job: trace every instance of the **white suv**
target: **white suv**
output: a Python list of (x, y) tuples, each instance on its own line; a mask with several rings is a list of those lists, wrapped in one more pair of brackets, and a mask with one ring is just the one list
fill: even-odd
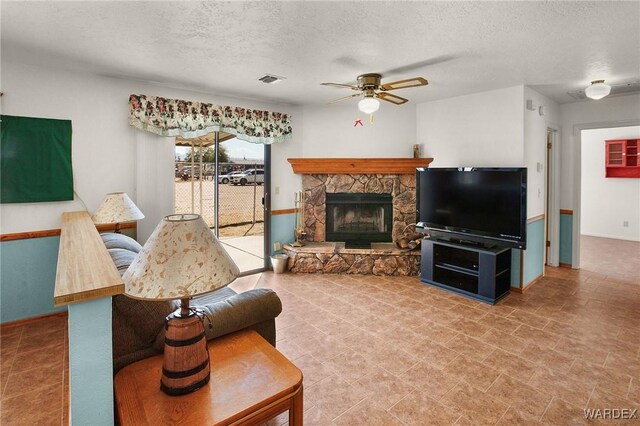
[(248, 183), (256, 183), (258, 186), (264, 183), (264, 169), (249, 169), (241, 173), (230, 176), (230, 182), (234, 185), (240, 185), (244, 186)]

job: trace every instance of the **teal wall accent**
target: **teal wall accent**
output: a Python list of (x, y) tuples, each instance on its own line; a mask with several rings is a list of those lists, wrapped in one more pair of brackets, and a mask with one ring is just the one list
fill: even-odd
[(543, 218), (527, 224), (527, 248), (524, 252), (524, 257), (523, 288), (525, 287), (535, 279), (543, 274), (544, 264), (545, 235), (544, 230), (545, 220)]
[(573, 216), (572, 214), (568, 214), (560, 213), (560, 228), (559, 232), (560, 236), (559, 247), (559, 262), (565, 264), (572, 265), (572, 252)]
[(69, 327), (69, 357), (71, 418), (74, 425), (114, 425), (114, 419), (112, 340), (112, 310), (111, 297), (99, 299), (68, 305)]
[(289, 243), (294, 241), (295, 213), (285, 214), (271, 216), (271, 241), (270, 248), (271, 254), (274, 254), (273, 245), (274, 242), (278, 241), (282, 243)]
[(521, 250), (517, 249), (511, 249), (511, 287), (520, 288), (520, 270), (521, 266), (520, 261), (520, 256)]
[(53, 301), (59, 242), (59, 236), (47, 237), (0, 242), (0, 322), (3, 323), (65, 310), (66, 307), (54, 308)]

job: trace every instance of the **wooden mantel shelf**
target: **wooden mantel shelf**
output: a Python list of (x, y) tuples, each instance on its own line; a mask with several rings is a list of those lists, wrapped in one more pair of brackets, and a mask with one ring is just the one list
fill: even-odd
[(101, 298), (124, 293), (124, 284), (99, 234), (87, 211), (63, 212), (54, 295), (54, 305), (58, 306)]
[(417, 168), (427, 168), (434, 158), (289, 158), (288, 161), (292, 166), (294, 173), (299, 174), (414, 174)]

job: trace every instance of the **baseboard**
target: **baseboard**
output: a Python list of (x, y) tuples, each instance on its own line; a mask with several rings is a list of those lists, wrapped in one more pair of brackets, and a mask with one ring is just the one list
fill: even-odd
[(512, 291), (516, 293), (522, 294), (524, 293), (537, 283), (540, 282), (543, 277), (543, 275), (541, 274), (530, 282), (528, 285), (523, 288), (518, 288), (512, 287), (511, 290)]
[(567, 268), (571, 269), (572, 267), (572, 265), (567, 263), (559, 263), (559, 267), (563, 268)]
[(22, 319), (4, 323), (0, 324), (0, 328), (2, 331), (21, 326), (45, 319), (50, 318), (64, 317), (64, 318), (68, 317), (68, 313), (66, 310), (63, 311), (32, 317)]

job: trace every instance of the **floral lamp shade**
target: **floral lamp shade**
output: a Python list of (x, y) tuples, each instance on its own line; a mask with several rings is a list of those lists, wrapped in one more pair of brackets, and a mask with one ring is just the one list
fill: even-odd
[(183, 299), (203, 294), (228, 285), (239, 275), (239, 269), (199, 214), (177, 214), (166, 216), (156, 228), (124, 275), (125, 293), (131, 297), (141, 299), (168, 300)]
[(122, 192), (117, 192), (113, 193), (108, 193), (102, 203), (92, 217), (93, 222), (97, 224), (109, 224), (136, 221), (144, 218), (144, 215), (126, 193)]

